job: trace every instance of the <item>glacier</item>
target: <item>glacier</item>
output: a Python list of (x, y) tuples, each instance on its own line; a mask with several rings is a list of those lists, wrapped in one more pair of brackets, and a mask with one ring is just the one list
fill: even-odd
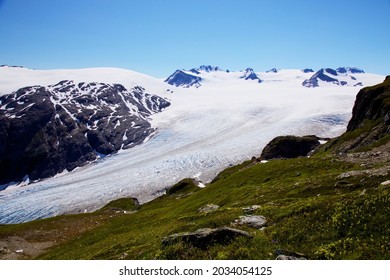
[[(21, 186), (14, 185), (0, 192), (0, 223), (19, 223), (69, 213), (80, 213), (94, 211), (114, 199), (127, 196), (137, 197), (142, 204), (164, 193), (166, 188), (186, 177), (195, 178), (206, 184), (225, 168), (260, 155), (263, 147), (273, 138), (280, 135), (300, 135), (315, 134), (322, 137), (334, 137), (343, 133), (350, 118), (354, 101), (359, 88), (353, 87), (338, 87), (334, 85), (325, 85), (315, 88), (306, 88), (301, 86), (302, 81), (310, 77), (313, 73), (305, 73), (299, 70), (281, 70), (274, 73), (256, 73), (263, 82), (239, 79), (242, 73), (236, 72), (202, 72), (202, 88), (183, 88), (170, 86), (157, 79), (141, 76), (140, 84), (147, 89), (150, 81), (152, 93), (169, 99), (172, 105), (164, 111), (151, 117), (150, 121), (157, 130), (152, 137), (139, 146), (103, 158), (89, 165), (78, 168), (71, 172), (65, 172), (51, 178)], [(371, 74), (361, 74), (365, 85), (372, 85), (383, 80), (383, 76)], [(121, 73), (124, 85), (135, 79)], [(7, 90), (12, 89), (12, 82), (7, 82)], [(55, 73), (48, 77), (63, 75)], [(88, 72), (92, 80), (96, 78)], [(104, 82), (122, 82), (117, 80)], [(119, 75), (111, 74), (114, 78)]]

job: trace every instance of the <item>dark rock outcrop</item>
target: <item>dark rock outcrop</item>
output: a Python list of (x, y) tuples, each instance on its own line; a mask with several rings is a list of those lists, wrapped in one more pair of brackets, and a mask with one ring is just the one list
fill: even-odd
[(302, 72), (305, 73), (313, 73), (314, 71), (314, 70), (310, 68), (309, 68), (302, 69)]
[(262, 82), (261, 80), (256, 74), (252, 68), (247, 68), (244, 73), (244, 75), (240, 77), (241, 79), (250, 80), (257, 80), (259, 84), (260, 83)]
[(184, 178), (186, 179), (183, 179), (174, 185), (166, 189), (166, 194), (169, 195), (179, 194), (191, 192), (198, 190), (199, 188), (196, 181), (194, 179), (188, 178)]
[(216, 229), (207, 228), (199, 229), (194, 232), (189, 232), (174, 234), (167, 237), (162, 240), (162, 244), (165, 246), (171, 245), (180, 242), (184, 242), (192, 245), (196, 247), (205, 248), (208, 246), (215, 244), (228, 244), (235, 239), (239, 237), (252, 238), (252, 237), (248, 232), (227, 227), (223, 227), (221, 228), (214, 228)]
[(266, 73), (276, 73), (279, 71), (275, 68), (273, 68), (271, 69), (266, 71)]
[(211, 72), (218, 71), (222, 71), (222, 69), (221, 69), (217, 66), (206, 65), (202, 65), (196, 70), (200, 71)]
[(11, 94), (0, 96), (0, 184), (6, 184), (13, 181), (17, 182), (27, 175), (30, 180), (35, 180), (52, 176), (65, 170), (71, 170), (97, 158), (97, 154), (108, 154), (140, 144), (155, 131), (146, 119), (152, 114), (160, 111), (171, 104), (165, 99), (145, 93), (143, 88), (138, 87), (128, 90), (121, 85), (115, 84), (91, 83), (76, 83), (66, 80), (52, 86), (45, 87), (39, 86), (25, 87)]
[(378, 85), (361, 89), (357, 95), (354, 106), (352, 112), (352, 117), (347, 127), (347, 131), (351, 131), (363, 126), (364, 124), (364, 120), (375, 121), (380, 120), (385, 125), (390, 125), (390, 76), (387, 76), (384, 82)]
[(388, 151), (390, 143), (390, 76), (387, 76), (384, 82), (374, 86), (361, 89), (357, 95), (352, 112), (352, 117), (347, 126), (347, 130), (344, 134), (328, 143), (325, 147), (326, 150), (333, 150), (338, 153), (356, 152), (362, 149), (367, 150), (374, 148), (376, 148), (379, 155), (382, 150), (384, 156), (386, 151)]
[(344, 73), (359, 74), (366, 73), (363, 70), (355, 67), (340, 67), (335, 70), (339, 73)]
[[(201, 86), (200, 82), (202, 81), (202, 78), (185, 72), (182, 70), (176, 70), (173, 74), (168, 77), (164, 82), (169, 83), (167, 84), (173, 85), (177, 87), (181, 86), (186, 88), (194, 86), (195, 87), (199, 87)], [(197, 69), (192, 69), (191, 72), (195, 74), (199, 74), (200, 73)]]
[[(302, 85), (306, 87), (319, 87), (320, 85), (319, 83), (320, 81), (341, 86), (362, 86), (362, 82), (357, 81), (356, 77), (351, 74), (357, 74), (364, 73), (364, 71), (360, 69), (353, 67), (340, 67), (335, 70), (330, 68), (323, 68), (318, 71), (310, 78), (303, 81)], [(308, 73), (307, 69), (306, 69), (302, 70), (306, 73)]]
[(295, 136), (279, 136), (270, 141), (264, 148), (261, 155), (261, 159), (267, 160), (271, 159), (280, 158), (294, 158), (309, 155), (307, 154), (321, 144), (316, 136), (305, 136), (301, 137)]
[(339, 81), (333, 76), (337, 76), (337, 72), (334, 70), (330, 68), (324, 68), (326, 69), (321, 69), (315, 73), (312, 77), (306, 80), (302, 83), (303, 86), (308, 87), (318, 87), (319, 85), (319, 81), (323, 81), (329, 83), (339, 84)]

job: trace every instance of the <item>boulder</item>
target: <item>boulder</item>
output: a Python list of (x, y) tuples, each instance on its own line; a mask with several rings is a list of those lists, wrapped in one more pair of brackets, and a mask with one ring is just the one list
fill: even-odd
[(245, 213), (251, 213), (255, 211), (260, 208), (262, 207), (259, 205), (253, 205), (251, 206), (250, 206), (242, 208), (243, 209)]
[(276, 260), (307, 260), (307, 256), (301, 253), (294, 252), (278, 249), (274, 252), (278, 255), (277, 256)]
[(245, 225), (254, 228), (259, 229), (264, 228), (267, 222), (265, 217), (263, 216), (249, 215), (245, 215), (247, 216), (240, 216), (238, 220), (235, 221), (235, 224), (241, 225)]
[(268, 143), (263, 150), (261, 155), (261, 159), (266, 160), (278, 158), (294, 158), (302, 156), (306, 156), (313, 150), (320, 145), (320, 143), (317, 137), (313, 135), (300, 137), (296, 136), (280, 136), (275, 138)]

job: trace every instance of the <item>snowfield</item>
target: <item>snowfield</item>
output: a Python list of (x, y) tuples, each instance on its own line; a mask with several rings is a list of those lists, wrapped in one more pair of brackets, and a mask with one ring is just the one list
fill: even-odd
[[(281, 70), (276, 73), (256, 73), (263, 82), (238, 79), (243, 73), (218, 71), (202, 73), (202, 86), (198, 88), (176, 88), (165, 83), (161, 80), (127, 70), (106, 68), (74, 70), (33, 70), (21, 68), (0, 68), (0, 93), (6, 94), (23, 86), (35, 84), (46, 85), (66, 79), (88, 82), (93, 81), (116, 83), (121, 83), (128, 88), (138, 84), (151, 93), (168, 98), (173, 104), (161, 113), (153, 115), (151, 121), (153, 126), (158, 128), (155, 134), (143, 144), (127, 150), (122, 150), (117, 154), (105, 157), (93, 163), (70, 172), (66, 172), (45, 180), (22, 186), (12, 186), (0, 192), (0, 223), (18, 223), (61, 214), (94, 211), (113, 199), (126, 196), (134, 196), (144, 203), (164, 193), (164, 189), (186, 177), (197, 178), (206, 184), (226, 167), (260, 155), (263, 147), (273, 138), (280, 135), (302, 135), (313, 134), (324, 137), (334, 137), (343, 133), (350, 118), (356, 94), (361, 87), (341, 86), (322, 84), (317, 88), (302, 88), (302, 81), (311, 77), (313, 73), (304, 73), (299, 70)], [(366, 87), (383, 81), (384, 76), (369, 74), (356, 74)]]

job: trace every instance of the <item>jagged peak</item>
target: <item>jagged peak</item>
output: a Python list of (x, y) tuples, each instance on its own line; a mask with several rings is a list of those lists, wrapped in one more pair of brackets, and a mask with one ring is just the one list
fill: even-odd
[(340, 67), (335, 70), (339, 73), (346, 74), (348, 73), (355, 74), (365, 73), (364, 70), (361, 69), (356, 67)]
[[(223, 71), (220, 67), (216, 66), (206, 65), (202, 65), (198, 68), (193, 70), (203, 71), (206, 72), (220, 71)], [(190, 69), (192, 70), (194, 69)]]
[(276, 73), (279, 71), (275, 68), (273, 68), (271, 69), (265, 72), (268, 73)]
[[(185, 72), (185, 70), (176, 70), (175, 72), (166, 79), (163, 81), (171, 85), (173, 85), (177, 87), (179, 86), (188, 87), (194, 86), (196, 87), (200, 87), (201, 85), (200, 83), (203, 79), (195, 75)], [(196, 74), (196, 69), (191, 69), (190, 72)]]
[(246, 68), (244, 72), (249, 73), (254, 73), (254, 70), (252, 68), (248, 67), (249, 68)]

